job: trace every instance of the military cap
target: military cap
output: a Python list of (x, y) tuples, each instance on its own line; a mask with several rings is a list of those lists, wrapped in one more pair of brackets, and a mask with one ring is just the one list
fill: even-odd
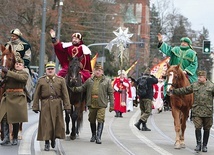
[(206, 76), (207, 74), (207, 72), (205, 71), (198, 71), (198, 76)]
[(188, 45), (192, 45), (192, 40), (191, 42), (190, 38), (186, 37), (182, 37), (184, 38), (180, 38), (182, 39), (179, 41), (188, 43)]
[(52, 61), (48, 62), (46, 65), (46, 69), (51, 68), (55, 68), (55, 63)]
[(22, 35), (21, 31), (17, 28), (12, 30), (9, 32), (12, 34), (14, 34), (18, 36), (22, 36)]
[(95, 70), (100, 69), (102, 69), (103, 71), (102, 65), (99, 63), (98, 62), (95, 66)]

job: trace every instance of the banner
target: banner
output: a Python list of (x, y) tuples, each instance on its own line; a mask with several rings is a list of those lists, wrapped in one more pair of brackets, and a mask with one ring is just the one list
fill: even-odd
[(138, 62), (138, 61), (139, 60), (135, 61), (129, 69), (125, 71), (127, 75), (129, 72), (130, 71), (135, 67)]
[(151, 69), (151, 74), (155, 76), (156, 78), (160, 78), (164, 73), (165, 75), (165, 73), (167, 69), (167, 63), (169, 63), (170, 57), (165, 58), (163, 61), (162, 61), (156, 65)]
[(91, 66), (92, 70), (92, 72), (95, 66), (98, 55), (98, 53), (96, 53), (96, 55), (92, 58), (90, 62), (91, 62)]

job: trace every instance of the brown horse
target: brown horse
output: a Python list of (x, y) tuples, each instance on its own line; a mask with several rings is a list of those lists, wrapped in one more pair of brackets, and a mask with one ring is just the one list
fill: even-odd
[(77, 87), (82, 85), (82, 80), (80, 72), (80, 63), (79, 58), (75, 57), (73, 57), (69, 63), (69, 66), (68, 73), (66, 77), (66, 82), (69, 94), (70, 101), (71, 105), (71, 112), (70, 116), (66, 113), (65, 117), (66, 127), (66, 134), (69, 134), (70, 132), (69, 127), (70, 117), (71, 117), (72, 125), (70, 137), (71, 141), (72, 140), (76, 139), (76, 135), (80, 134), (79, 133), (79, 131), (83, 121), (83, 113), (85, 104), (83, 94), (82, 92), (73, 92), (72, 89), (73, 87)]
[[(189, 110), (191, 109), (193, 102), (193, 94), (188, 94), (190, 95), (170, 95), (170, 100), (172, 111), (172, 115), (174, 119), (174, 124), (176, 135), (175, 149), (185, 148), (184, 137), (184, 135), (186, 127), (186, 122), (189, 116)], [(188, 86), (190, 83), (188, 79), (184, 73), (183, 72), (179, 65), (171, 65), (173, 66), (168, 66), (167, 73), (166, 72), (167, 82), (167, 91), (168, 91), (172, 88), (179, 88)]]
[[(1, 45), (2, 56), (1, 57), (0, 65), (1, 69), (2, 67), (6, 67), (9, 69), (7, 70), (12, 70), (14, 69), (15, 61), (15, 56), (13, 51), (12, 50), (11, 46), (10, 45), (8, 49), (5, 48), (5, 46)], [(3, 89), (4, 85), (5, 75), (1, 70), (0, 76), (1, 74), (0, 79), (1, 79), (0, 86), (0, 101), (2, 97), (2, 95), (4, 92), (4, 87)], [(2, 130), (1, 131), (1, 137), (2, 141), (4, 137), (4, 134)], [(10, 133), (12, 132), (11, 125), (10, 126)], [(5, 119), (4, 117), (3, 119)], [(1, 119), (0, 121), (2, 121)]]

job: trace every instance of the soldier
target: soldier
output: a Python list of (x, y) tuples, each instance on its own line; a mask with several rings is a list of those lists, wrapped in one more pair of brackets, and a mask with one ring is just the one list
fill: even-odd
[[(108, 78), (103, 75), (103, 69), (101, 65), (97, 64), (95, 67), (94, 71), (93, 76), (86, 81), (82, 86), (73, 88), (73, 91), (79, 92), (83, 91), (87, 93), (86, 94), (87, 100), (86, 98), (88, 108), (89, 110), (89, 116), (88, 121), (89, 119), (92, 135), (90, 142), (95, 142), (95, 140), (97, 144), (101, 144), (101, 137), (104, 125), (105, 117), (105, 110), (107, 107), (109, 101), (110, 103), (109, 111), (111, 112), (114, 110), (113, 107), (113, 89), (111, 83), (111, 79)], [(98, 121), (97, 131), (96, 129), (96, 120)]]
[[(54, 148), (55, 146), (55, 140), (56, 138), (63, 139), (65, 138), (65, 128), (63, 116), (63, 110), (62, 103), (63, 105), (65, 110), (69, 113), (70, 113), (71, 106), (70, 104), (69, 97), (65, 81), (65, 79), (61, 77), (56, 76), (55, 73), (55, 64), (52, 62), (50, 62), (46, 64), (46, 75), (41, 77), (38, 81), (35, 90), (33, 104), (32, 110), (36, 113), (40, 112), (39, 124), (38, 131), (38, 135), (37, 140), (40, 141), (45, 141), (45, 151), (49, 151), (50, 149), (50, 145), (49, 140), (51, 140), (51, 147)], [(39, 108), (40, 102), (41, 100), (41, 109)]]
[(6, 74), (7, 79), (4, 87), (5, 91), (1, 100), (0, 109), (0, 120), (2, 120), (2, 129), (4, 134), (4, 138), (2, 142), (1, 141), (1, 145), (5, 145), (10, 143), (9, 128), (9, 124), (13, 124), (13, 131), (12, 135), (13, 135), (12, 145), (16, 145), (18, 144), (18, 140), (19, 122), (27, 122), (28, 120), (27, 107), (27, 102), (26, 95), (23, 88), (25, 87), (28, 77), (28, 73), (23, 70), (24, 68), (24, 62), (22, 59), (18, 59), (15, 64), (15, 70), (11, 71), (5, 67), (1, 70)]
[[(210, 131), (211, 126), (212, 128), (213, 120), (213, 106), (214, 88), (214, 84), (207, 79), (206, 76), (206, 71), (199, 71), (198, 74), (198, 82), (194, 83), (189, 86), (181, 88), (171, 90), (170, 92), (173, 94), (180, 95), (190, 94), (193, 93), (194, 95), (194, 102), (192, 106), (192, 120), (194, 124), (195, 128), (195, 133), (197, 145), (195, 149), (197, 152), (202, 150), (202, 152), (207, 152), (207, 145), (209, 137)], [(200, 145), (202, 145), (202, 141), (201, 130), (202, 126), (204, 131), (203, 134), (203, 146)]]

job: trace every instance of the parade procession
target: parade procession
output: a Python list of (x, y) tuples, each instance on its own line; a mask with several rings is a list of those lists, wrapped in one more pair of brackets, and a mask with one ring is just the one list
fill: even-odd
[[(213, 103), (214, 93), (214, 48), (213, 44), (214, 38), (214, 31), (212, 21), (207, 19), (207, 15), (212, 13), (214, 2), (210, 0), (201, 1), (191, 0), (187, 1), (165, 0), (161, 1), (155, 0), (46, 0), (40, 1), (36, 0), (6, 0), (1, 2), (0, 25), (0, 154), (11, 155), (69, 155), (73, 154), (86, 155), (109, 155), (113, 154), (122, 155), (188, 155), (192, 154), (209, 155), (214, 153)], [(208, 6), (206, 11), (201, 9), (204, 2)]]

